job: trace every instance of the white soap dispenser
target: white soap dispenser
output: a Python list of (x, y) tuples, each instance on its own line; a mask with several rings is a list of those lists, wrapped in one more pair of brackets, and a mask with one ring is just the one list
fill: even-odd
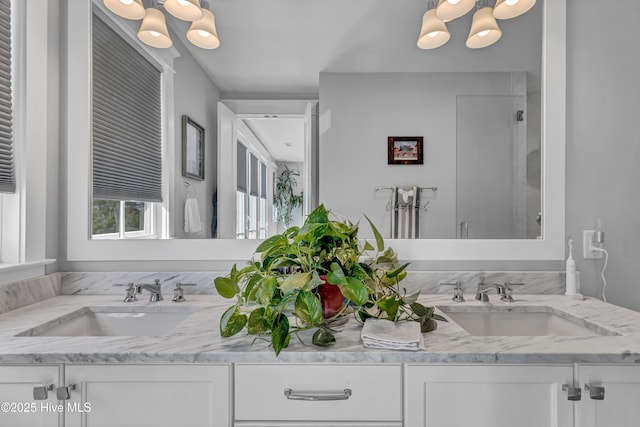
[(583, 299), (583, 295), (579, 294), (578, 285), (578, 280), (577, 278), (579, 273), (576, 270), (576, 266), (575, 261), (572, 254), (573, 246), (573, 238), (568, 240), (569, 253), (568, 257), (566, 261), (566, 290), (565, 295), (571, 298), (579, 299)]

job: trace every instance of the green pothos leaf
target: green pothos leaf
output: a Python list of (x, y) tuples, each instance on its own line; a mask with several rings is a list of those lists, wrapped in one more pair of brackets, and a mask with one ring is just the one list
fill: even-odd
[(214, 281), (217, 292), (223, 297), (228, 299), (233, 297), (241, 291), (238, 285), (237, 281), (227, 277), (216, 277)]
[(269, 324), (270, 322), (266, 315), (266, 311), (265, 307), (259, 307), (251, 312), (249, 316), (247, 326), (247, 330), (248, 334), (254, 335), (258, 335), (266, 333), (269, 329)]
[(295, 303), (294, 312), (296, 316), (309, 325), (314, 325), (322, 322), (322, 306), (320, 300), (310, 292), (302, 289), (298, 294)]
[(307, 283), (311, 278), (311, 273), (295, 273), (297, 274), (292, 274), (286, 277), (284, 281), (281, 283), (280, 288), (283, 294), (289, 293), (297, 289), (302, 289)]
[(288, 347), (290, 338), (288, 318), (284, 315), (281, 314), (276, 317), (274, 325), (271, 334), (272, 346), (277, 357), (281, 351), (281, 350)]
[(221, 318), (220, 325), (220, 330), (221, 336), (225, 337), (229, 337), (235, 335), (243, 329), (247, 323), (247, 316), (240, 313), (239, 307), (234, 305), (228, 308), (223, 314)]
[(377, 250), (380, 252), (384, 250), (384, 240), (382, 236), (372, 221), (365, 215), (366, 220), (368, 221), (372, 230), (373, 231), (376, 242)]
[(312, 341), (313, 344), (320, 347), (328, 347), (332, 345), (337, 341), (333, 332), (327, 328), (321, 327), (313, 334)]

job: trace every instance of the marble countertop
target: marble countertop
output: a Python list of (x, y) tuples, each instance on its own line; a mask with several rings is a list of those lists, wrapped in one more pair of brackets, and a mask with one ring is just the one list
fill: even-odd
[[(480, 306), (490, 310), (509, 308), (526, 311), (540, 311), (542, 306), (563, 317), (579, 319), (594, 328), (612, 335), (596, 336), (530, 336), (473, 336), (456, 324), (440, 322), (437, 330), (424, 335), (425, 349), (418, 352), (364, 349), (360, 337), (361, 326), (352, 318), (342, 327), (334, 347), (320, 348), (311, 345), (311, 331), (301, 334), (301, 340), (292, 338), (290, 346), (277, 357), (265, 342), (243, 333), (231, 338), (222, 338), (219, 333), (219, 317), (231, 302), (216, 295), (190, 295), (185, 302), (178, 304), (168, 299), (155, 303), (141, 300), (126, 304), (117, 296), (91, 295), (59, 296), (0, 315), (0, 363), (205, 363), (249, 363), (272, 362), (309, 363), (465, 363), (640, 363), (640, 313), (592, 299), (580, 301), (557, 295), (514, 295), (515, 303), (500, 302), (494, 294), (490, 303), (472, 301), (453, 303), (449, 295), (423, 295), (419, 301), (426, 305), (448, 306), (457, 311), (473, 310)], [(85, 307), (116, 307), (128, 310), (170, 310), (188, 306), (198, 310), (168, 334), (158, 337), (137, 336), (83, 337), (15, 336), (29, 332), (38, 326)]]

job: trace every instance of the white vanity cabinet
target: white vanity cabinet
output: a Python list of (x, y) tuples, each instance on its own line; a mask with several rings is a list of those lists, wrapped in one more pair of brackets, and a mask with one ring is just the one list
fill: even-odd
[(578, 409), (576, 413), (576, 427), (636, 427), (640, 425), (640, 365), (619, 365), (579, 364), (578, 369), (578, 383), (582, 390), (582, 398), (576, 405)]
[(405, 372), (405, 427), (448, 427), (463, 426), (486, 427), (573, 427), (573, 402), (567, 400), (567, 395), (562, 389), (563, 384), (573, 384), (573, 365), (467, 365), (449, 364), (447, 365), (407, 365)]
[[(59, 385), (61, 369), (59, 365), (0, 365), (0, 419), (0, 426), (23, 427), (49, 427), (62, 426), (62, 414), (58, 411), (55, 388)], [(42, 400), (34, 400), (34, 387), (45, 387), (40, 389), (41, 394), (46, 390), (46, 399), (41, 395)]]
[(377, 365), (351, 364), (236, 364), (234, 400), (236, 427), (297, 426), (350, 426), (402, 427), (402, 366), (398, 364), (381, 364)]
[(70, 390), (70, 399), (66, 403), (66, 420), (65, 427), (148, 427), (227, 427), (231, 425), (230, 381), (232, 368), (228, 365), (200, 365), (196, 364), (182, 365), (175, 364), (165, 365), (144, 364), (136, 365), (65, 365), (65, 385), (74, 384), (76, 390)]

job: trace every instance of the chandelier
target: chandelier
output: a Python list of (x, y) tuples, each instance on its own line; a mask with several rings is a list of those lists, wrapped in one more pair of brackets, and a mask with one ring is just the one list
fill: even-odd
[(438, 0), (436, 6), (436, 0), (430, 0), (430, 8), (423, 16), (421, 31), (417, 43), (418, 47), (422, 49), (435, 49), (445, 44), (450, 38), (450, 34), (446, 27), (446, 23), (462, 16), (475, 9), (469, 34), (466, 43), (467, 47), (473, 49), (483, 48), (491, 45), (498, 41), (502, 34), (496, 19), (510, 19), (525, 13), (535, 5), (536, 0), (496, 0), (493, 8), (489, 6), (489, 0)]
[(157, 48), (168, 48), (173, 44), (167, 28), (165, 14), (157, 7), (161, 6), (174, 17), (191, 23), (186, 35), (187, 39), (195, 46), (205, 49), (216, 49), (220, 44), (215, 25), (215, 18), (212, 12), (208, 9), (205, 1), (202, 6), (200, 0), (154, 0), (151, 7), (144, 8), (143, 0), (103, 0), (105, 6), (113, 13), (123, 18), (133, 20), (143, 20), (137, 34), (138, 38), (147, 45)]

